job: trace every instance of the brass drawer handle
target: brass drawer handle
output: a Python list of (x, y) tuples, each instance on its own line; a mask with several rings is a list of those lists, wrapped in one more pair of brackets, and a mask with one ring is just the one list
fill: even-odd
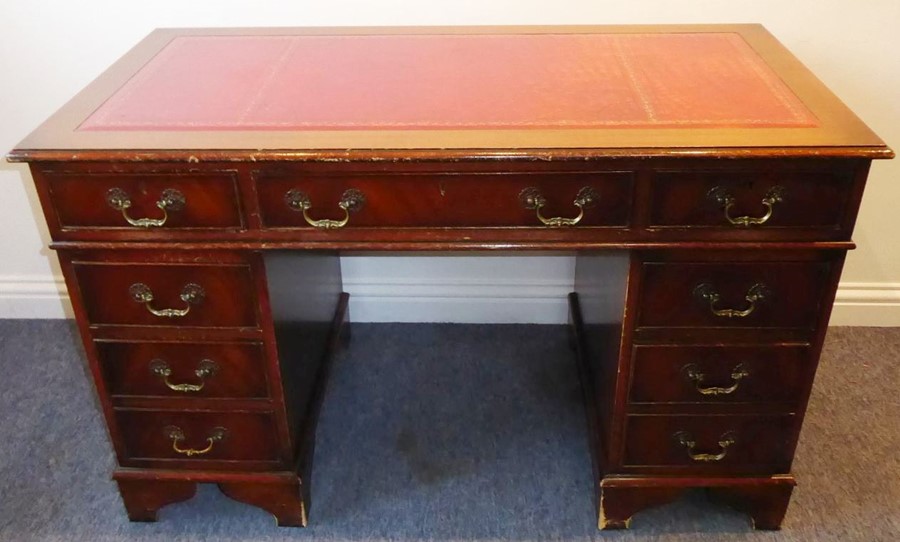
[(729, 447), (735, 443), (735, 435), (733, 431), (729, 431), (721, 435), (717, 445), (720, 447), (720, 452), (715, 454), (707, 453), (695, 453), (694, 450), (696, 443), (692, 436), (688, 432), (680, 431), (673, 435), (675, 441), (686, 449), (688, 456), (692, 461), (699, 462), (717, 462), (722, 460), (726, 457)]
[(759, 303), (771, 296), (769, 289), (762, 283), (757, 283), (751, 286), (744, 299), (750, 304), (746, 309), (719, 309), (715, 307), (721, 298), (710, 283), (701, 283), (695, 287), (693, 293), (694, 297), (702, 303), (708, 303), (712, 314), (719, 317), (730, 318), (743, 318), (752, 314), (757, 308)]
[(534, 210), (539, 221), (544, 225), (550, 227), (560, 227), (573, 226), (579, 223), (584, 215), (584, 209), (593, 206), (599, 201), (600, 197), (599, 193), (591, 187), (587, 186), (581, 189), (577, 194), (573, 204), (578, 208), (579, 212), (577, 216), (573, 218), (556, 217), (548, 218), (542, 215), (541, 210), (546, 204), (546, 199), (537, 187), (529, 187), (522, 190), (519, 195), (520, 202), (525, 209)]
[(212, 451), (215, 443), (222, 441), (227, 437), (227, 430), (223, 427), (214, 427), (207, 438), (207, 445), (204, 449), (181, 448), (179, 444), (186, 439), (184, 433), (179, 427), (172, 425), (164, 428), (163, 431), (167, 438), (172, 439), (172, 448), (175, 452), (189, 457), (206, 454)]
[(159, 377), (168, 388), (174, 391), (187, 393), (201, 391), (205, 385), (205, 379), (212, 376), (217, 372), (218, 368), (217, 364), (213, 360), (205, 359), (201, 360), (197, 368), (194, 373), (201, 382), (198, 384), (192, 384), (188, 383), (176, 384), (171, 383), (169, 378), (173, 372), (166, 362), (160, 359), (153, 359), (150, 364), (150, 369), (151, 373)]
[(162, 212), (162, 217), (157, 219), (151, 218), (133, 218), (129, 216), (128, 211), (132, 204), (129, 196), (122, 188), (114, 187), (109, 190), (106, 195), (107, 204), (114, 209), (120, 211), (125, 219), (130, 225), (143, 228), (160, 227), (166, 223), (169, 211), (178, 211), (184, 208), (186, 204), (185, 196), (178, 190), (169, 188), (163, 191), (156, 205)]
[(744, 368), (743, 364), (736, 365), (731, 373), (732, 385), (727, 387), (719, 387), (703, 386), (702, 384), (706, 376), (704, 373), (700, 372), (696, 364), (687, 364), (681, 369), (688, 381), (692, 382), (696, 390), (703, 395), (719, 396), (732, 394), (737, 390), (742, 380), (751, 374)]
[(719, 204), (724, 210), (724, 215), (730, 224), (740, 227), (746, 227), (765, 224), (773, 215), (775, 204), (784, 201), (785, 193), (785, 189), (780, 186), (774, 186), (767, 192), (761, 202), (766, 208), (766, 213), (762, 216), (757, 218), (748, 216), (734, 217), (731, 216), (731, 210), (735, 203), (735, 197), (724, 187), (716, 186), (708, 192), (707, 197), (711, 200)]
[(129, 293), (133, 301), (140, 303), (144, 303), (148, 311), (155, 316), (171, 318), (178, 317), (183, 317), (188, 314), (192, 306), (201, 303), (205, 296), (205, 293), (201, 286), (193, 283), (189, 283), (184, 286), (179, 297), (187, 304), (184, 309), (174, 309), (170, 308), (162, 309), (154, 309), (151, 304), (154, 299), (151, 289), (145, 283), (133, 283), (129, 289)]
[(305, 221), (310, 225), (316, 228), (330, 230), (344, 227), (349, 221), (350, 213), (359, 211), (365, 205), (365, 197), (363, 193), (356, 189), (349, 189), (344, 192), (338, 205), (344, 214), (343, 218), (339, 220), (324, 219), (316, 220), (312, 218), (308, 215), (308, 210), (312, 208), (311, 200), (307, 194), (297, 189), (291, 189), (285, 195), (285, 201), (288, 207), (295, 211), (302, 212)]

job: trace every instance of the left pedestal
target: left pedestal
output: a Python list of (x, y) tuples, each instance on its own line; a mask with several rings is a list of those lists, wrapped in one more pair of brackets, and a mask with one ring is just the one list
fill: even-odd
[(159, 508), (193, 497), (197, 483), (215, 483), (230, 498), (268, 510), (282, 526), (305, 526), (310, 505), (310, 485), (316, 422), (329, 371), (329, 363), (346, 324), (347, 294), (342, 293), (338, 254), (268, 253), (254, 251), (62, 250), (60, 259), (90, 368), (119, 465), (113, 475), (131, 521), (155, 521)]

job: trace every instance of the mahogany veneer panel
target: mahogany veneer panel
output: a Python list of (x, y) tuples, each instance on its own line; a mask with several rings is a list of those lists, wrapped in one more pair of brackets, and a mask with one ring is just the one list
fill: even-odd
[(342, 217), (338, 204), (345, 190), (358, 189), (365, 197), (365, 202), (360, 210), (351, 214), (348, 228), (365, 227), (544, 227), (538, 220), (534, 209), (525, 208), (520, 199), (521, 192), (527, 188), (536, 187), (548, 201), (541, 212), (544, 217), (576, 217), (578, 209), (573, 203), (582, 188), (590, 188), (596, 191), (597, 201), (585, 210), (580, 226), (624, 227), (628, 225), (633, 177), (631, 172), (584, 172), (570, 173), (418, 175), (403, 174), (322, 176), (306, 174), (301, 171), (285, 172), (273, 167), (273, 171), (259, 171), (255, 176), (264, 226), (276, 228), (293, 227), (311, 228), (300, 213), (290, 208), (284, 200), (288, 190), (299, 190), (309, 195), (313, 205), (309, 213), (313, 219)]
[[(110, 263), (80, 261), (73, 263), (90, 322), (97, 325), (185, 326), (218, 327), (257, 327), (258, 321), (252, 274), (249, 265), (208, 264), (204, 265), (167, 265)], [(151, 313), (144, 303), (134, 301), (130, 293), (131, 286), (138, 283), (148, 285), (155, 299), (150, 303), (157, 309), (175, 308), (182, 309), (189, 305), (179, 297), (187, 285), (196, 284), (205, 292), (200, 303), (190, 305), (190, 312), (183, 317), (171, 318), (157, 316)]]
[[(111, 396), (203, 397), (208, 398), (269, 398), (268, 384), (265, 373), (265, 346), (259, 342), (228, 343), (135, 342), (126, 341), (94, 341)], [(181, 384), (202, 385), (202, 389), (185, 392), (171, 389), (160, 375), (153, 373), (154, 362), (163, 363), (172, 372), (167, 381), (176, 385)], [(215, 368), (210, 377), (198, 378), (196, 372), (205, 362), (211, 362)]]
[(186, 174), (164, 173), (126, 174), (119, 172), (84, 172), (45, 171), (41, 174), (46, 180), (49, 194), (58, 219), (59, 226), (62, 230), (112, 228), (133, 230), (120, 211), (108, 205), (108, 192), (113, 189), (122, 189), (129, 198), (132, 206), (126, 211), (134, 219), (144, 218), (161, 219), (163, 215), (157, 204), (166, 190), (176, 189), (184, 198), (183, 208), (168, 211), (164, 227), (168, 229), (206, 229), (210, 228), (243, 229), (243, 224), (235, 172), (195, 172)]
[(807, 171), (758, 170), (752, 167), (743, 170), (705, 171), (700, 170), (678, 171), (657, 171), (654, 176), (650, 212), (650, 225), (654, 227), (714, 227), (736, 229), (727, 219), (721, 204), (709, 195), (714, 188), (722, 188), (735, 199), (734, 207), (728, 212), (732, 218), (744, 217), (760, 218), (766, 215), (767, 209), (762, 202), (773, 189), (782, 188), (783, 200), (774, 204), (773, 212), (764, 224), (754, 228), (768, 230), (815, 227), (826, 232), (842, 227), (853, 179), (852, 171), (842, 166), (827, 169)]
[[(679, 327), (802, 328), (811, 329), (817, 321), (820, 295), (824, 288), (830, 269), (829, 264), (820, 262), (714, 263), (668, 263), (646, 262), (642, 269), (644, 287), (638, 323), (642, 327)], [(745, 317), (727, 317), (714, 314), (710, 302), (697, 297), (694, 292), (700, 284), (708, 284), (721, 296), (714, 309), (746, 310), (752, 306), (754, 310)], [(755, 284), (764, 284), (768, 292), (764, 299), (752, 304), (745, 298)]]
[[(729, 415), (630, 415), (627, 419), (624, 458), (624, 467), (655, 468), (659, 471), (713, 474), (725, 472), (732, 474), (787, 472), (790, 464), (791, 440), (794, 421), (793, 416)], [(727, 447), (727, 452), (721, 460), (707, 462), (697, 461), (690, 458), (686, 447), (677, 440), (676, 433), (685, 431), (695, 443), (694, 454), (720, 454), (723, 450), (719, 443), (723, 436), (729, 433), (733, 435), (734, 443)]]
[[(629, 401), (633, 403), (692, 403), (711, 404), (744, 402), (769, 404), (774, 403), (794, 404), (800, 398), (810, 354), (808, 345), (774, 344), (770, 345), (635, 345)], [(702, 394), (697, 388), (729, 388), (735, 384), (736, 388), (732, 393)], [(689, 366), (704, 376), (700, 383), (688, 377)], [(739, 367), (747, 374), (736, 381), (733, 376)]]
[[(126, 456), (123, 461), (123, 466), (141, 460), (167, 460), (166, 468), (179, 468), (179, 461), (191, 460), (194, 464), (212, 461), (276, 461), (281, 460), (273, 416), (269, 413), (224, 412), (187, 412), (163, 410), (158, 411), (120, 409), (116, 415), (124, 437)], [(220, 427), (225, 429), (225, 435), (222, 440), (214, 442), (210, 451), (204, 454), (188, 456), (173, 449), (173, 441), (165, 430), (171, 426), (181, 429), (185, 439), (179, 442), (179, 448), (202, 450), (208, 446), (208, 439), (215, 429)]]

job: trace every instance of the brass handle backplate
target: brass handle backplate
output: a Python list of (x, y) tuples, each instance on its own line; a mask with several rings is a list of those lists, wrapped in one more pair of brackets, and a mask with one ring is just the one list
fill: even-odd
[(191, 306), (201, 303), (205, 297), (205, 293), (202, 287), (193, 283), (189, 283), (184, 286), (180, 295), (181, 300), (185, 302), (186, 306), (182, 309), (174, 309), (170, 308), (162, 309), (155, 309), (152, 305), (154, 296), (150, 287), (143, 283), (133, 283), (129, 289), (129, 293), (133, 301), (145, 304), (147, 310), (155, 316), (168, 318), (183, 317), (189, 313)]
[(725, 188), (720, 186), (716, 186), (709, 191), (707, 195), (708, 198), (722, 207), (724, 211), (724, 215), (726, 219), (731, 225), (741, 227), (747, 227), (764, 224), (772, 217), (775, 204), (784, 201), (785, 193), (785, 189), (780, 186), (774, 186), (767, 192), (761, 201), (762, 205), (766, 208), (765, 214), (760, 217), (755, 217), (745, 216), (735, 217), (731, 216), (732, 209), (735, 204), (735, 197)]
[(696, 390), (702, 395), (715, 396), (728, 395), (734, 393), (738, 388), (743, 379), (750, 376), (750, 373), (744, 368), (743, 364), (736, 365), (731, 373), (732, 385), (727, 387), (721, 387), (703, 386), (703, 382), (707, 376), (701, 372), (696, 364), (687, 364), (682, 369), (682, 371), (688, 381), (693, 383)]
[(772, 296), (771, 291), (762, 283), (756, 283), (751, 286), (744, 299), (750, 304), (744, 309), (725, 309), (717, 308), (717, 305), (720, 300), (720, 296), (712, 285), (708, 283), (701, 283), (695, 287), (693, 294), (696, 299), (702, 303), (708, 303), (710, 312), (715, 316), (727, 318), (742, 318), (751, 315), (762, 301)]
[(546, 205), (547, 201), (538, 188), (534, 187), (529, 187), (522, 190), (519, 195), (520, 202), (525, 209), (534, 210), (539, 221), (544, 225), (550, 227), (560, 227), (573, 226), (579, 223), (582, 219), (584, 215), (584, 209), (588, 208), (594, 205), (599, 201), (600, 197), (599, 193), (592, 187), (586, 186), (581, 189), (577, 194), (573, 202), (579, 211), (577, 216), (573, 218), (557, 217), (543, 217), (541, 210)]
[(218, 371), (218, 366), (214, 361), (207, 359), (202, 359), (194, 373), (200, 381), (199, 384), (192, 384), (188, 383), (176, 384), (171, 383), (169, 378), (173, 372), (166, 362), (160, 359), (153, 359), (150, 364), (150, 369), (151, 373), (159, 377), (168, 388), (174, 391), (187, 393), (192, 392), (200, 392), (204, 387), (206, 382), (206, 378), (210, 377)]
[(212, 451), (215, 443), (222, 441), (227, 437), (227, 430), (223, 427), (216, 427), (211, 430), (206, 440), (207, 444), (204, 449), (183, 448), (179, 445), (187, 438), (181, 428), (172, 425), (164, 428), (163, 432), (166, 437), (172, 441), (172, 448), (175, 452), (189, 457), (206, 454)]
[(115, 187), (108, 190), (106, 197), (107, 204), (114, 209), (121, 212), (127, 223), (133, 226), (142, 228), (161, 227), (168, 221), (168, 211), (178, 211), (184, 208), (186, 204), (185, 196), (179, 191), (171, 188), (163, 190), (159, 199), (155, 204), (162, 212), (162, 217), (158, 218), (133, 218), (127, 213), (132, 204), (131, 200), (127, 193), (121, 188)]
[(692, 461), (705, 463), (722, 461), (726, 456), (729, 448), (735, 443), (735, 434), (732, 430), (721, 435), (718, 444), (720, 451), (717, 453), (698, 453), (694, 452), (696, 443), (692, 436), (686, 431), (678, 431), (673, 436), (675, 441), (686, 449), (688, 456)]
[(344, 192), (337, 206), (343, 211), (344, 215), (340, 220), (322, 219), (317, 220), (310, 217), (308, 212), (312, 207), (311, 200), (307, 194), (297, 189), (291, 189), (285, 195), (284, 199), (288, 207), (295, 211), (302, 212), (305, 221), (310, 225), (316, 228), (323, 229), (337, 229), (345, 226), (349, 223), (350, 214), (359, 211), (364, 205), (366, 200), (364, 194), (360, 191), (356, 189), (349, 189)]

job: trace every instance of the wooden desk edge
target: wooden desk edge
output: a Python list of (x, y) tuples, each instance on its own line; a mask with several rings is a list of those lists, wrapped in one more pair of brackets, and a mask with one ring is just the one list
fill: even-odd
[(159, 162), (226, 162), (296, 161), (363, 162), (470, 161), (557, 161), (617, 158), (721, 158), (735, 159), (756, 158), (830, 157), (841, 158), (890, 159), (895, 157), (894, 151), (886, 146), (856, 146), (852, 147), (742, 147), (720, 148), (634, 148), (484, 149), (353, 149), (344, 150), (324, 149), (197, 149), (89, 149), (81, 150), (16, 148), (6, 155), (7, 162), (72, 161)]

